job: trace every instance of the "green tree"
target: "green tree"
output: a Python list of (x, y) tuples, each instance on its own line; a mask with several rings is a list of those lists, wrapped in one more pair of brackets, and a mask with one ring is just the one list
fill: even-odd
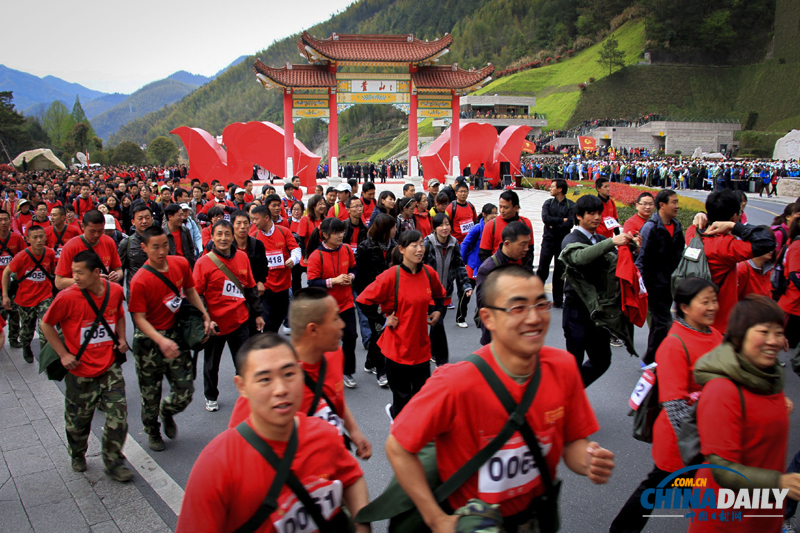
[(146, 163), (146, 156), (144, 151), (135, 143), (131, 141), (122, 141), (115, 149), (113, 154), (112, 163), (115, 164), (141, 165)]
[(50, 138), (37, 117), (33, 116), (26, 116), (25, 119), (26, 120), (25, 127), (31, 138), (34, 148), (40, 148), (49, 147), (51, 143)]
[(90, 129), (88, 125), (82, 122), (75, 125), (70, 135), (70, 140), (71, 146), (75, 152), (85, 152), (89, 145), (90, 133)]
[(0, 92), (0, 140), (7, 153), (8, 157), (4, 155), (0, 155), (0, 161), (15, 157), (19, 153), (33, 147), (31, 139), (25, 126), (25, 118), (14, 109), (12, 92), (8, 91)]
[(158, 165), (174, 164), (177, 163), (179, 153), (179, 149), (173, 140), (164, 136), (159, 136), (152, 140), (147, 147), (147, 156), (150, 161)]
[(596, 61), (604, 66), (607, 66), (609, 71), (609, 76), (611, 74), (615, 66), (624, 67), (624, 52), (619, 49), (618, 41), (611, 35), (603, 44), (599, 54), (600, 58)]
[(81, 105), (78, 94), (76, 96), (75, 103), (74, 103), (71, 115), (75, 123), (83, 123), (88, 125), (89, 121)]
[(56, 148), (62, 148), (64, 143), (68, 140), (68, 136), (75, 124), (67, 107), (61, 102), (56, 99), (50, 106), (45, 113), (42, 119), (42, 125)]

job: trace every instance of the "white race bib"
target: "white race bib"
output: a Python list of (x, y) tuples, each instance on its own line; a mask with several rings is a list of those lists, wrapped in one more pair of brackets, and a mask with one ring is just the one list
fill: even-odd
[(226, 278), (223, 286), (222, 295), (235, 298), (244, 299), (244, 295), (232, 281)]
[(638, 274), (638, 270), (637, 272), (637, 276), (639, 285), (639, 296), (646, 296), (647, 294), (647, 290), (642, 277)]
[(611, 217), (604, 217), (603, 221), (605, 225), (608, 230), (612, 230), (616, 228), (620, 227), (620, 225), (617, 220)]
[(5, 255), (5, 254), (1, 256), (0, 257), (0, 265), (5, 266), (6, 266), (11, 263), (12, 257), (9, 255)]
[(45, 275), (41, 270), (37, 269), (36, 270), (29, 274), (26, 279), (35, 282), (42, 282), (47, 280), (46, 276)]
[[(281, 498), (278, 515), (280, 519), (272, 523), (278, 533), (312, 533), (317, 532), (318, 528), (301, 501), (292, 494), (287, 499)], [(342, 500), (343, 488), (341, 481), (337, 480), (332, 481), (319, 479), (309, 484), (303, 483), (306, 489), (314, 501), (319, 507), (324, 518), (328, 520), (340, 509)]]
[(684, 257), (693, 261), (697, 261), (699, 257), (702, 250), (698, 248), (693, 248), (687, 246), (684, 252)]
[[(498, 503), (513, 497), (530, 492), (535, 486), (540, 475), (539, 469), (535, 462), (533, 455), (518, 432), (488, 461), (483, 465), (479, 471), (478, 489), (480, 498), (488, 503)], [(546, 457), (552, 446), (552, 438), (547, 438), (545, 443), (538, 437), (543, 456)]]
[[(113, 341), (106, 328), (101, 323), (92, 336), (88, 344), (91, 345), (101, 344)], [(83, 343), (90, 333), (91, 325), (90, 326), (81, 328), (81, 343)], [(109, 323), (111, 329), (115, 334), (115, 323)]]
[(273, 252), (269, 251), (265, 253), (270, 270), (271, 269), (283, 268), (285, 265), (283, 253), (282, 251), (277, 251)]
[(182, 298), (173, 294), (164, 298), (164, 304), (170, 312), (174, 314), (180, 309)]
[(314, 416), (327, 422), (336, 428), (340, 435), (343, 435), (344, 425), (342, 419), (336, 414), (333, 411), (324, 399), (321, 400), (317, 410), (314, 414)]
[(230, 221), (230, 214), (226, 212), (224, 215), (224, 220), (229, 221)]
[(655, 383), (656, 377), (654, 373), (650, 370), (646, 370), (641, 376), (634, 389), (629, 400), (629, 405), (631, 409), (636, 410), (638, 409), (644, 399), (650, 391)]
[(468, 233), (470, 229), (474, 227), (475, 226), (474, 222), (471, 221), (466, 223), (460, 224), (460, 232), (463, 233)]
[(61, 254), (61, 248), (55, 248), (54, 251), (55, 251), (55, 255), (56, 259), (59, 259)]

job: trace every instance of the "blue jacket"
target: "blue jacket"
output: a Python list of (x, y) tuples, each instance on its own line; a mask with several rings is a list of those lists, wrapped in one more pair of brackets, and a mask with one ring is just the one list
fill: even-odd
[(475, 275), (482, 262), (479, 258), (479, 246), (485, 223), (482, 217), (478, 224), (471, 228), (461, 244), (461, 254), (466, 265), (470, 267)]

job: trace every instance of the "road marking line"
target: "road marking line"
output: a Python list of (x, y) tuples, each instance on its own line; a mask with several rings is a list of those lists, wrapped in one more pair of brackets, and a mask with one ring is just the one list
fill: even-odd
[(130, 463), (158, 495), (177, 516), (180, 512), (184, 491), (150, 456), (129, 433), (122, 451)]
[(777, 216), (780, 214), (765, 209), (750, 205), (746, 206), (752, 209), (757, 209), (768, 213), (774, 215), (772, 216)]

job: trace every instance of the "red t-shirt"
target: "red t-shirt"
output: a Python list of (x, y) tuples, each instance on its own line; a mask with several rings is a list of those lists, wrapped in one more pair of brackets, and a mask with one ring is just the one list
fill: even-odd
[[(76, 355), (96, 316), (77, 285), (73, 285), (59, 292), (43, 318), (44, 322), (52, 326), (60, 325), (64, 338), (66, 347), (71, 354)], [(114, 343), (104, 326), (100, 325), (80, 360), (80, 364), (74, 369), (69, 371), (74, 375), (81, 377), (97, 377), (106, 372), (114, 362)], [(111, 290), (104, 316), (110, 327), (116, 332), (116, 321), (124, 319), (122, 304), (124, 297), (121, 285), (105, 281), (106, 290)], [(99, 310), (105, 295), (99, 298), (89, 292)]]
[(244, 197), (243, 196), (244, 201), (248, 203), (252, 203), (255, 197), (254, 196), (252, 193), (245, 192)]
[[(698, 429), (701, 441), (701, 451), (704, 456), (716, 455), (728, 461), (784, 473), (789, 427), (789, 418), (783, 392), (771, 395), (756, 394), (741, 386), (746, 411), (742, 413), (740, 397), (735, 385), (729, 379), (713, 379), (704, 386), (697, 410)], [(723, 523), (718, 520), (699, 521), (695, 519), (689, 526), (688, 533), (718, 532), (723, 533), (743, 533), (757, 531), (780, 531), (783, 518), (783, 510), (765, 509), (747, 509), (742, 511), (742, 520)], [(705, 479), (706, 486), (717, 492), (719, 488), (710, 469), (699, 469), (694, 479)], [(771, 518), (749, 517), (743, 515), (779, 515)], [(704, 510), (710, 515), (714, 509), (695, 509), (697, 513)]]
[(669, 223), (671, 224), (665, 224), (665, 227), (670, 235), (671, 238), (674, 234), (675, 227), (674, 223)]
[(597, 229), (597, 233), (607, 238), (610, 238), (614, 236), (614, 228), (609, 229), (606, 223), (606, 219), (612, 219), (618, 223), (618, 215), (615, 203), (613, 199), (609, 198), (607, 201), (603, 202), (602, 220)]
[(176, 254), (180, 256), (184, 256), (183, 244), (182, 239), (181, 230), (180, 228), (170, 233), (172, 234), (173, 240), (175, 244)]
[(460, 245), (469, 231), (475, 224), (476, 212), (474, 206), (469, 202), (463, 205), (456, 202), (452, 202), (447, 207), (445, 211), (450, 219), (452, 228), (451, 233), (458, 241)]
[[(345, 409), (345, 402), (343, 380), (344, 356), (341, 346), (337, 351), (325, 353), (326, 365), (326, 373), (323, 385), (323, 391), (333, 404), (333, 409), (338, 414), (335, 414), (322, 396), (313, 415), (331, 424), (342, 434), (344, 426), (343, 418)], [(251, 413), (249, 402), (246, 398), (240, 396), (235, 404), (228, 427), (234, 428), (243, 421), (248, 419)], [(302, 403), (299, 411), (308, 414), (314, 399), (314, 390), (305, 385)], [(318, 381), (321, 363), (313, 364), (299, 361), (303, 371), (316, 382)]]
[[(727, 330), (728, 319), (731, 312), (738, 300), (737, 263), (753, 258), (751, 242), (740, 240), (730, 234), (703, 238), (704, 248), (712, 276), (712, 280), (719, 288), (718, 295), (719, 309), (713, 327), (724, 334)], [(688, 229), (685, 235), (685, 243), (690, 243), (696, 232), (696, 228), (693, 224)]]
[(10, 232), (7, 242), (5, 242), (5, 247), (7, 250), (3, 249), (2, 253), (0, 253), (0, 289), (2, 286), (2, 275), (5, 269), (11, 262), (14, 256), (16, 256), (19, 252), (27, 247), (27, 245), (23, 237), (16, 233)]
[(44, 200), (45, 205), (46, 204), (48, 212), (49, 213), (54, 207), (63, 206), (62, 202), (61, 201), (57, 199), (55, 202), (51, 202), (47, 200)]
[[(349, 214), (345, 205), (343, 202), (338, 201), (328, 210), (327, 217), (330, 218), (338, 218), (343, 221), (347, 220), (349, 218)], [(336, 213), (338, 208), (338, 214)]]
[[(222, 207), (223, 211), (225, 207), (235, 207), (231, 201), (227, 200), (220, 202), (215, 198), (217, 197), (212, 197), (201, 209), (200, 213), (207, 214), (210, 209), (216, 206)], [(226, 210), (225, 215), (225, 219), (229, 221), (229, 215)]]
[(291, 285), (291, 269), (286, 267), (286, 263), (291, 255), (291, 251), (298, 247), (297, 243), (290, 230), (274, 223), (271, 235), (267, 236), (263, 231), (256, 229), (253, 235), (264, 244), (269, 266), (269, 273), (265, 285), (266, 289), (275, 292), (282, 292), (290, 289)]
[(771, 270), (765, 273), (757, 271), (750, 263), (750, 261), (744, 261), (737, 264), (738, 278), (738, 298), (741, 302), (748, 294), (757, 294), (769, 297), (771, 298), (772, 294), (771, 275)]
[(379, 304), (386, 315), (395, 312), (399, 322), (395, 328), (384, 328), (378, 343), (386, 357), (400, 364), (412, 365), (421, 364), (431, 359), (431, 348), (427, 322), (428, 306), (432, 299), (445, 297), (444, 289), (435, 270), (428, 265), (420, 265), (430, 273), (430, 281), (425, 273), (419, 269), (414, 275), (400, 266), (400, 278), (398, 304), (398, 309), (394, 309), (396, 274), (397, 268), (390, 268), (379, 275), (359, 296), (357, 302), (368, 305)]
[[(704, 334), (685, 327), (678, 322), (674, 322), (667, 336), (659, 346), (656, 355), (659, 402), (675, 400), (690, 400), (689, 395), (702, 389), (694, 381), (693, 371), (696, 361), (722, 343), (722, 335), (711, 327), (711, 333)], [(677, 439), (664, 408), (659, 414), (653, 429), (654, 435), (652, 453), (655, 464), (659, 469), (671, 472), (684, 467), (677, 445)], [(682, 344), (673, 334), (677, 334), (686, 345), (691, 366), (687, 366), (687, 356)]]
[[(29, 272), (34, 271), (31, 275), (20, 282), (15, 298), (15, 304), (24, 307), (34, 307), (46, 299), (53, 297), (53, 286), (48, 278), (41, 270), (37, 268), (25, 249), (15, 255), (8, 267), (20, 279)], [(37, 258), (50, 276), (54, 276), (56, 263), (55, 252), (51, 249), (46, 247), (42, 255)]]
[(73, 204), (75, 211), (75, 215), (78, 220), (82, 220), (83, 215), (87, 212), (95, 208), (95, 203), (90, 197), (85, 199), (81, 197), (77, 197)]
[(366, 222), (367, 225), (375, 208), (376, 202), (374, 199), (370, 201), (365, 199), (362, 194), (361, 200), (363, 205), (362, 219)]
[[(180, 308), (181, 301), (167, 285), (153, 274), (141, 267), (132, 278), (130, 284), (130, 299), (128, 307), (130, 313), (145, 313), (146, 320), (157, 330), (162, 331), (171, 329), (175, 326), (176, 314)], [(181, 292), (181, 296), (185, 296), (185, 290), (195, 286), (188, 260), (180, 256), (167, 256), (168, 271), (160, 273), (171, 281)], [(149, 260), (144, 264), (149, 266)]]
[(423, 239), (432, 233), (432, 221), (429, 213), (427, 211), (423, 213), (415, 212), (414, 217), (417, 231), (421, 232)]
[[(88, 249), (81, 238), (73, 238), (62, 248), (62, 252), (57, 264), (56, 271), (56, 275), (66, 278), (72, 278), (72, 272), (71, 268), (74, 256), (81, 252)], [(99, 256), (108, 273), (121, 268), (121, 262), (118, 253), (117, 247), (113, 239), (106, 235), (102, 235), (97, 244), (92, 247)]]
[(630, 232), (635, 234), (635, 233), (639, 232), (647, 220), (638, 215), (637, 213), (627, 219), (623, 226), (622, 232), (626, 233)]
[(800, 315), (800, 291), (789, 278), (792, 273), (796, 272), (800, 273), (800, 241), (795, 241), (790, 244), (784, 256), (784, 274), (787, 278), (787, 288), (785, 293), (781, 297), (777, 304), (787, 313), (794, 315)]
[[(194, 465), (187, 483), (176, 532), (181, 533), (219, 533), (235, 531), (251, 518), (261, 504), (274, 479), (274, 468), (234, 429), (228, 429), (213, 440), (204, 448)], [(319, 499), (326, 520), (341, 510), (343, 491), (362, 477), (363, 473), (355, 458), (342, 446), (330, 445), (339, 438), (335, 429), (321, 420), (298, 413), (297, 418), (298, 447), (290, 469), (303, 484), (311, 496)], [(288, 520), (297, 520), (298, 511), (309, 517), (292, 491), (284, 485), (278, 499), (279, 507), (257, 531), (263, 533), (298, 531), (289, 527)], [(266, 441), (279, 457), (283, 457), (287, 442)]]
[[(304, 215), (300, 220), (298, 225), (297, 234), (304, 239), (304, 242), (307, 243), (309, 237), (314, 230), (320, 227), (322, 219), (311, 221), (307, 215)], [(307, 263), (304, 257), (301, 261), (301, 266), (307, 267)]]
[[(479, 249), (490, 250), (493, 255), (502, 244), (502, 231), (509, 222), (498, 216), (486, 225), (482, 234)], [(520, 215), (517, 220), (526, 224), (531, 231), (531, 235), (533, 238), (533, 229), (530, 220)], [(533, 239), (530, 244), (533, 246)]]
[[(308, 282), (319, 279), (326, 280), (349, 272), (355, 268), (355, 257), (349, 245), (343, 244), (335, 251), (328, 249), (323, 251), (319, 249), (312, 252), (308, 258), (307, 277)], [(352, 285), (333, 285), (328, 288), (328, 292), (338, 303), (340, 313), (354, 307)]]
[(201, 233), (201, 237), (203, 248), (205, 248), (205, 247), (211, 239), (211, 231), (212, 227), (208, 225), (208, 227), (202, 229)]
[[(208, 255), (204, 255), (195, 264), (193, 275), (197, 292), (205, 298), (208, 312), (212, 320), (216, 322), (219, 328), (219, 334), (224, 335), (232, 332), (249, 320), (249, 312), (244, 295), (214, 263)], [(250, 288), (255, 287), (256, 283), (253, 277), (248, 257), (245, 251), (236, 250), (234, 256), (230, 259), (217, 255), (221, 261), (239, 281), (243, 288)]]
[[(440, 479), (448, 479), (468, 460), (496, 436), (507, 422), (509, 415), (476, 367), (471, 363), (464, 361), (439, 368), (397, 417), (392, 425), (391, 433), (403, 448), (412, 453), (418, 453), (428, 442), (435, 441)], [(556, 471), (565, 443), (585, 438), (600, 429), (586, 395), (574, 357), (564, 350), (544, 346), (539, 353), (541, 380), (536, 396), (525, 417), (528, 423), (536, 434), (552, 478), (556, 478)], [(447, 499), (453, 509), (464, 506), (469, 498), (479, 498), (488, 503), (500, 503), (503, 516), (509, 516), (525, 509), (533, 498), (543, 493), (544, 487), (530, 451), (518, 432), (477, 472)], [(515, 402), (521, 401), (528, 383), (520, 384), (511, 378), (499, 367), (492, 354), (491, 345), (486, 345), (477, 352), (492, 368)], [(521, 465), (514, 475), (508, 475), (513, 463)]]

